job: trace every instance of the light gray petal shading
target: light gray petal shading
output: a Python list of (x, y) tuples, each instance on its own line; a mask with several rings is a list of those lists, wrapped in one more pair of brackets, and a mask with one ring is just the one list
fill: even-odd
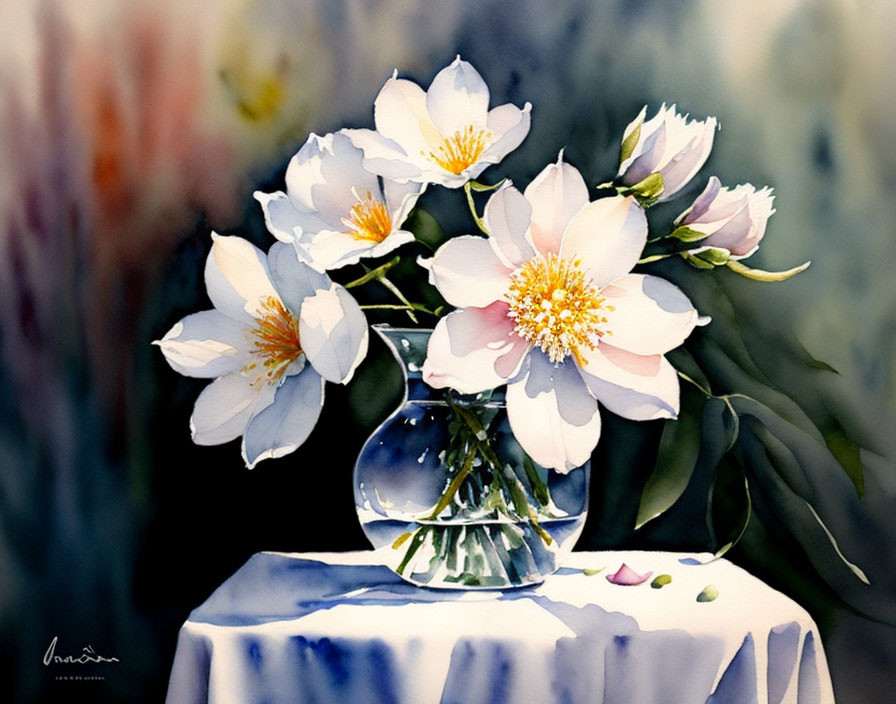
[(354, 145), (364, 150), (363, 167), (372, 173), (403, 183), (411, 179), (419, 181), (421, 176), (421, 168), (413, 161), (416, 157), (409, 155), (401, 145), (375, 131), (367, 129), (342, 130), (351, 140)]
[(180, 321), (160, 340), (153, 343), (159, 346), (167, 361), (174, 370), (186, 376), (205, 378), (219, 377), (238, 371), (251, 360), (247, 340), (247, 327), (243, 322), (237, 321), (216, 310), (207, 310), (187, 316)]
[(301, 344), (311, 364), (326, 380), (336, 383), (347, 383), (366, 354), (369, 336), (366, 317), (355, 300), (344, 287), (334, 284), (330, 289), (318, 291), (315, 295), (305, 300), (300, 311), (299, 330)]
[(317, 291), (329, 289), (332, 284), (329, 276), (316, 270), (307, 264), (300, 261), (294, 248), (282, 243), (275, 243), (271, 248), (268, 255), (268, 262), (272, 280), (281, 298), (288, 309), (295, 315), (300, 311), (303, 300), (314, 295)]
[(491, 240), (497, 248), (496, 252), (509, 268), (515, 268), (535, 256), (535, 250), (527, 236), (532, 214), (532, 207), (522, 194), (515, 187), (504, 185), (490, 197), (485, 207), (483, 218)]
[(314, 213), (300, 210), (285, 192), (279, 191), (272, 193), (266, 193), (257, 190), (253, 195), (259, 203), (263, 211), (267, 228), (277, 239), (283, 242), (293, 242), (304, 235), (312, 235), (321, 230), (326, 228), (327, 224)]
[(469, 125), (482, 126), (486, 123), (489, 99), (489, 89), (480, 75), (473, 66), (457, 57), (449, 66), (438, 72), (426, 94), (426, 107), (431, 119), (444, 137), (449, 137), (457, 131), (461, 131)]
[(306, 367), (300, 374), (288, 377), (276, 391), (273, 402), (253, 417), (246, 428), (242, 447), (243, 457), (249, 470), (264, 459), (281, 457), (296, 450), (308, 437), (315, 426), (320, 415), (324, 398), (324, 380), (310, 367)]
[(243, 433), (251, 417), (273, 400), (273, 388), (266, 384), (253, 386), (250, 379), (238, 373), (221, 377), (210, 384), (202, 391), (196, 401), (190, 423), (193, 442), (199, 445), (215, 445), (225, 443), (238, 437)]
[(574, 362), (568, 361), (555, 366), (541, 350), (533, 349), (529, 356), (529, 373), (524, 385), (527, 396), (534, 397), (539, 394), (554, 391), (557, 398), (557, 404), (561, 419), (574, 426), (583, 426), (591, 420), (595, 412), (597, 402), (589, 392)]

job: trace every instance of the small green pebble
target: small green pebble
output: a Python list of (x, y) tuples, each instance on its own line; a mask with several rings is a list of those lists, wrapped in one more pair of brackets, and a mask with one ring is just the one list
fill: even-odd
[(655, 589), (659, 589), (668, 584), (672, 581), (671, 575), (667, 574), (658, 575), (652, 582), (650, 586)]
[(696, 601), (701, 602), (709, 602), (715, 600), (718, 596), (719, 593), (717, 588), (713, 585), (709, 585), (704, 588), (698, 596), (697, 595)]
[(583, 573), (587, 576), (592, 576), (597, 574), (601, 572), (604, 568), (599, 568), (595, 569), (591, 568), (585, 568), (584, 570), (583, 568)]

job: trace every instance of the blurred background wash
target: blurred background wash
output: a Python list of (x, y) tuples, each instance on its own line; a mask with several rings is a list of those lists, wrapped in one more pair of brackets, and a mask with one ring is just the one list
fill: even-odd
[[(321, 134), (346, 126), (372, 126), (372, 101), (393, 68), (424, 85), (459, 52), (485, 76), (495, 103), (532, 101), (532, 131), (522, 147), (484, 179), (510, 175), (522, 187), (562, 149), (592, 185), (614, 176), (622, 130), (644, 104), (676, 103), (697, 118), (716, 114), (722, 126), (709, 164), (668, 213), (676, 215), (715, 172), (727, 186), (747, 181), (775, 187), (777, 212), (753, 266), (782, 270), (812, 259), (809, 271), (782, 285), (729, 282), (744, 336), (759, 366), (782, 374), (775, 334), (831, 366), (812, 402), (830, 409), (858, 441), (865, 477), (864, 498), (827, 496), (873, 583), (845, 600), (818, 574), (783, 520), (766, 517), (729, 556), (808, 607), (823, 629), (839, 702), (884, 702), (896, 686), (894, 585), (896, 348), (896, 83), (889, 78), (896, 59), (896, 4), (848, 0), (681, 0), (607, 0), (600, 2), (509, 0), (433, 3), (420, 0), (22, 1), (0, 3), (0, 614), (0, 688), (6, 701), (69, 700), (79, 692), (92, 701), (161, 701), (179, 628), (191, 610), (254, 552), (366, 548), (352, 505), (351, 466), (364, 439), (399, 401), (399, 373), (377, 341), (351, 388), (331, 386), (320, 424), (308, 444), (289, 457), (245, 470), (236, 445), (199, 449), (189, 442), (188, 417), (203, 382), (177, 376), (151, 344), (185, 314), (209, 307), (201, 275), (212, 229), (270, 245), (252, 190), (281, 188), (284, 165), (312, 130)], [(706, 496), (685, 495), (677, 518), (644, 531), (633, 531), (639, 495), (655, 457), (624, 449), (631, 425), (606, 417), (604, 436), (595, 456), (591, 516), (581, 547), (707, 548), (702, 520)], [(58, 682), (41, 660), (54, 635), (66, 654), (87, 645), (120, 659), (101, 682)], [(468, 229), (451, 194), (423, 201), (452, 233)], [(777, 379), (786, 393), (816, 381), (796, 375)]]

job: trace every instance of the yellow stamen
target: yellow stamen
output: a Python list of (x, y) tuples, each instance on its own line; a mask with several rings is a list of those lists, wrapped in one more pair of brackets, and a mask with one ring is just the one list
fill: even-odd
[[(264, 314), (258, 320), (258, 326), (249, 332), (255, 337), (252, 353), (262, 365), (263, 369), (252, 383), (256, 384), (262, 382), (273, 384), (278, 383), (289, 365), (303, 353), (299, 337), (299, 321), (283, 304), (277, 297), (269, 296), (260, 304)], [(250, 372), (259, 366), (254, 362), (246, 366), (242, 371)]]
[(580, 366), (587, 364), (581, 352), (594, 349), (600, 337), (613, 333), (602, 326), (608, 321), (600, 312), (612, 309), (599, 294), (598, 289), (586, 278), (578, 260), (564, 259), (552, 253), (546, 257), (536, 256), (511, 273), (508, 295), (510, 310), (508, 314), (515, 322), (515, 331), (519, 336), (541, 348), (553, 364), (559, 364), (571, 355)]
[(342, 219), (343, 224), (350, 229), (348, 234), (357, 239), (379, 243), (386, 239), (392, 231), (392, 222), (386, 204), (372, 195), (370, 191), (366, 191), (363, 198), (355, 194), (358, 201), (351, 209), (348, 217)]
[(469, 125), (462, 131), (457, 131), (449, 137), (444, 139), (435, 150), (423, 155), (432, 159), (442, 168), (451, 173), (459, 174), (477, 162), (493, 134), (487, 129), (474, 129), (473, 125)]

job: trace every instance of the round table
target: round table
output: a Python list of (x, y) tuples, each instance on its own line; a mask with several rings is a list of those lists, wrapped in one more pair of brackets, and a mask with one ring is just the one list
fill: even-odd
[[(816, 625), (802, 607), (726, 560), (701, 554), (614, 552), (574, 552), (559, 571), (537, 587), (506, 590), (456, 591), (419, 588), (401, 581), (373, 552), (282, 554), (266, 552), (256, 554), (190, 615), (180, 632), (168, 690), (168, 704), (249, 702), (280, 703), (502, 703), (575, 704), (587, 702), (643, 703), (833, 702), (830, 677)], [(623, 563), (639, 574), (652, 571), (652, 577), (639, 585), (619, 585), (607, 580)], [(672, 579), (660, 588), (651, 582), (660, 574)]]

